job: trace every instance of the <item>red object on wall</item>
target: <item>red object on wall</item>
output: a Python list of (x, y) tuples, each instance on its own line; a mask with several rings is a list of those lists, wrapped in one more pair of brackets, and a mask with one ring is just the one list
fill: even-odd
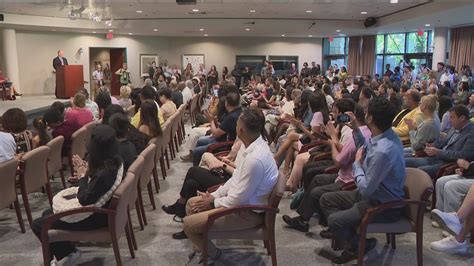
[(417, 33), (419, 37), (423, 36), (424, 34), (424, 30), (422, 29), (418, 29), (418, 32)]
[(329, 41), (331, 44), (334, 40), (334, 37), (329, 37)]
[(113, 39), (113, 37), (114, 37), (112, 32), (110, 32), (106, 34), (106, 38), (109, 39)]

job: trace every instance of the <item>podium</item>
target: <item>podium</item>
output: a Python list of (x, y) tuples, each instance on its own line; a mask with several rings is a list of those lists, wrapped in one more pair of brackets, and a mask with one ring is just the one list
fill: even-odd
[(82, 65), (63, 65), (56, 70), (56, 96), (61, 99), (65, 99), (75, 96), (76, 90), (84, 86), (83, 67)]

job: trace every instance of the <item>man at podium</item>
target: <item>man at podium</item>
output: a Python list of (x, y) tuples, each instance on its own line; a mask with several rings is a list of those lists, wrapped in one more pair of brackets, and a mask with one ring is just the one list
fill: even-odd
[[(68, 61), (67, 60), (64, 56), (64, 51), (60, 50), (58, 50), (57, 54), (59, 55), (53, 59), (53, 67), (55, 72), (56, 72), (58, 68), (64, 65), (68, 65)], [(57, 90), (57, 86), (56, 84), (55, 91), (56, 98), (58, 97)]]

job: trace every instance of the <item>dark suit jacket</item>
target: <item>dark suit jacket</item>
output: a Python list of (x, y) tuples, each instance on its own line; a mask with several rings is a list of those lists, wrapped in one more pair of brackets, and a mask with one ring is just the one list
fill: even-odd
[(458, 159), (464, 159), (468, 161), (474, 161), (474, 124), (470, 121), (461, 131), (456, 139), (450, 143), (449, 142), (455, 132), (453, 128), (449, 131), (445, 141), (437, 142), (435, 146), (438, 148), (443, 149), (437, 156), (439, 159), (450, 162), (454, 162)]
[[(53, 68), (56, 70), (62, 65), (61, 62), (60, 58), (58, 56), (54, 58), (53, 61)], [(67, 59), (63, 57), (63, 59), (64, 65), (68, 65), (68, 63)]]

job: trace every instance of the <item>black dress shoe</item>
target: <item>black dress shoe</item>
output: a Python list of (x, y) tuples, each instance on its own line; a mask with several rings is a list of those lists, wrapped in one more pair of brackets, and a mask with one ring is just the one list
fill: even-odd
[(320, 238), (327, 239), (332, 239), (333, 234), (328, 230), (322, 230), (319, 235), (322, 237)]
[[(332, 257), (331, 261), (336, 264), (344, 264), (349, 262), (358, 258), (358, 250), (344, 250), (341, 255), (333, 258)], [(375, 238), (371, 238), (366, 240), (366, 246), (364, 252), (364, 254), (368, 254), (370, 251), (374, 250), (377, 244), (377, 240)]]
[(185, 204), (183, 204), (178, 201), (175, 201), (177, 202), (171, 205), (164, 205), (162, 206), (162, 210), (166, 213), (171, 215), (175, 215), (181, 218), (184, 218), (186, 215)]
[(182, 239), (186, 239), (188, 238), (184, 231), (184, 230), (176, 233), (173, 233), (172, 238), (175, 239), (181, 240)]
[(283, 215), (283, 219), (286, 224), (291, 228), (305, 233), (309, 231), (309, 225), (308, 223), (303, 221), (300, 216), (299, 216), (292, 218), (287, 215)]

